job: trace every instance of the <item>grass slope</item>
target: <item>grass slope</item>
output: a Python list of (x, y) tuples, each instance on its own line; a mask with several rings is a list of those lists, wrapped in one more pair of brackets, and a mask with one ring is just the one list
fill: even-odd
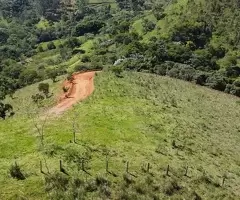
[[(50, 172), (58, 171), (59, 165), (59, 158), (63, 160), (65, 168), (71, 176), (92, 180), (96, 175), (106, 176), (111, 183), (111, 195), (113, 199), (118, 199), (126, 194), (131, 199), (148, 199), (153, 199), (153, 195), (161, 199), (180, 199), (178, 198), (193, 199), (198, 195), (205, 199), (239, 199), (240, 172), (240, 160), (238, 155), (240, 138), (240, 106), (238, 98), (211, 90), (178, 80), (147, 74), (125, 72), (123, 78), (117, 78), (109, 72), (101, 72), (95, 78), (95, 92), (91, 97), (75, 106), (73, 109), (56, 119), (50, 118), (47, 122), (45, 129), (45, 148), (40, 147), (36, 131), (32, 122), (26, 115), (19, 115), (5, 121), (0, 121), (0, 144), (1, 148), (0, 157), (0, 184), (2, 188), (0, 192), (0, 199), (49, 199), (44, 189), (44, 176), (39, 171), (39, 161), (45, 159)], [(34, 85), (23, 89), (17, 94), (18, 98), (12, 103), (19, 106), (19, 112), (26, 110), (21, 102), (25, 99), (24, 105), (29, 105), (28, 110), (42, 111), (34, 107), (28, 97), (38, 88)], [(8, 170), (15, 159), (20, 165), (23, 173), (27, 175), (27, 179), (23, 181), (18, 181), (11, 178)], [(78, 172), (76, 163), (72, 162), (76, 155), (91, 157), (87, 167), (92, 176), (88, 176), (82, 172)], [(137, 182), (124, 189), (122, 174), (125, 170), (127, 161), (131, 162), (128, 170), (138, 176), (133, 179)], [(77, 139), (79, 145), (68, 143), (72, 138), (72, 125), (75, 117), (77, 121)], [(119, 176), (105, 175), (105, 153), (109, 152), (109, 169)], [(150, 162), (150, 176), (140, 169)], [(96, 198), (101, 191), (87, 193), (87, 198)], [(170, 167), (170, 176), (164, 176), (168, 163)], [(183, 176), (185, 166), (189, 166), (188, 177)], [(225, 174), (227, 178), (224, 187), (219, 187)], [(56, 89), (61, 87), (55, 84), (51, 87)], [(180, 188), (173, 188), (173, 183), (177, 184)], [(52, 102), (46, 102), (47, 107)], [(45, 164), (43, 170), (47, 171)], [(40, 119), (37, 124), (42, 124)]]

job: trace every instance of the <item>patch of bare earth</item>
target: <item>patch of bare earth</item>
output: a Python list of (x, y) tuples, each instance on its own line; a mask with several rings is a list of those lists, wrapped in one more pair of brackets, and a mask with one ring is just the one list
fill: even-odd
[(75, 104), (80, 101), (85, 99), (86, 98), (90, 95), (91, 95), (94, 90), (94, 76), (96, 72), (92, 71), (94, 72), (75, 73), (72, 75), (71, 80), (68, 80), (64, 81), (63, 86), (64, 87), (68, 89), (66, 93), (62, 94), (57, 105), (52, 108), (48, 111), (48, 115), (55, 114), (59, 115), (70, 108)]

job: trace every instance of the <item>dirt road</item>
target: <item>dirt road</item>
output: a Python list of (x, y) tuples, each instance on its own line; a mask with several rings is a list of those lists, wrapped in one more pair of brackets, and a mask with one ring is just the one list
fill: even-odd
[(57, 114), (57, 115), (62, 113), (73, 106), (73, 105), (82, 100), (86, 98), (90, 95), (91, 95), (94, 90), (94, 83), (93, 79), (94, 79), (95, 72), (86, 72), (84, 73), (76, 73), (72, 75), (72, 79), (71, 80), (67, 80), (63, 83), (63, 87), (68, 88), (68, 90), (66, 93), (62, 94), (57, 105), (48, 111), (48, 114)]

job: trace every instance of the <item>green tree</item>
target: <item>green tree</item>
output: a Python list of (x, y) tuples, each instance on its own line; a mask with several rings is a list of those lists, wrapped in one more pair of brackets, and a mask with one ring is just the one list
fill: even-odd
[(78, 8), (78, 10), (79, 10), (83, 12), (85, 11), (85, 9), (87, 6), (89, 2), (89, 0), (76, 0), (76, 4)]
[(56, 82), (56, 77), (57, 79), (58, 74), (57, 70), (53, 69), (51, 69), (47, 71), (48, 78), (49, 78), (54, 82)]
[(1, 102), (0, 103), (0, 118), (4, 119), (8, 116), (13, 116), (14, 115), (13, 108), (10, 104), (5, 104)]
[(44, 92), (43, 93), (46, 97), (47, 98), (49, 94), (49, 84), (47, 83), (41, 83), (38, 85), (38, 89), (40, 92)]
[(69, 38), (65, 41), (64, 46), (65, 46), (72, 49), (76, 47), (78, 47), (82, 44), (81, 43), (78, 38), (74, 37), (71, 37)]
[(122, 73), (123, 71), (123, 67), (121, 65), (118, 65), (114, 66), (110, 68), (113, 73), (114, 73), (116, 77), (122, 78), (123, 77)]
[(38, 74), (35, 70), (31, 69), (27, 69), (25, 70), (20, 74), (19, 78), (19, 82), (21, 86), (28, 85), (33, 83), (37, 81), (39, 77), (38, 78)]
[(227, 83), (226, 80), (222, 74), (218, 73), (214, 73), (214, 74), (208, 77), (206, 81), (206, 85), (212, 88), (212, 89), (221, 90), (219, 91), (224, 91), (226, 87)]
[(49, 50), (56, 49), (56, 46), (55, 45), (52, 41), (48, 43), (47, 46), (47, 47)]

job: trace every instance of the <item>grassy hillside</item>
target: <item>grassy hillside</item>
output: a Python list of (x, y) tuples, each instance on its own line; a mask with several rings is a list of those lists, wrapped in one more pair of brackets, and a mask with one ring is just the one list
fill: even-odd
[[(92, 96), (61, 116), (48, 119), (44, 129), (44, 147), (40, 146), (38, 135), (34, 127), (33, 120), (38, 118), (37, 125), (42, 125), (45, 116), (44, 108), (35, 108), (31, 102), (30, 96), (37, 90), (37, 85), (24, 88), (18, 93), (12, 103), (18, 110), (19, 114), (4, 121), (0, 121), (0, 144), (1, 148), (0, 157), (0, 184), (2, 188), (0, 192), (0, 199), (48, 199), (52, 197), (59, 200), (62, 194), (66, 196), (62, 199), (73, 199), (73, 192), (82, 200), (81, 195), (88, 199), (105, 199), (109, 196), (113, 199), (177, 199), (181, 198), (190, 199), (239, 199), (240, 171), (240, 160), (238, 155), (240, 138), (240, 103), (238, 98), (178, 80), (148, 74), (124, 72), (123, 78), (117, 78), (110, 72), (101, 72), (95, 78), (95, 91)], [(26, 179), (18, 181), (10, 177), (9, 170), (14, 161), (18, 163)], [(77, 144), (71, 143), (73, 122), (77, 128)], [(63, 165), (69, 176), (59, 173), (59, 159), (63, 160)], [(40, 173), (39, 163), (41, 159), (44, 173), (50, 172), (45, 184), (45, 175)], [(60, 83), (56, 83), (50, 86), (55, 93), (61, 89)], [(106, 160), (106, 154), (109, 160), (109, 169), (115, 176), (105, 172)], [(89, 175), (81, 170), (81, 159), (85, 159), (85, 168)], [(54, 95), (45, 105), (45, 109), (54, 102)], [(165, 176), (168, 164), (170, 168), (169, 176)], [(188, 174), (184, 176), (187, 165), (189, 167)], [(129, 161), (129, 169), (126, 175), (126, 167)], [(150, 169), (147, 173), (147, 163), (150, 163)], [(24, 113), (33, 113), (30, 118)], [(222, 187), (223, 176), (226, 181)], [(39, 119), (34, 113), (40, 113)], [(68, 190), (64, 189), (67, 184)]]

